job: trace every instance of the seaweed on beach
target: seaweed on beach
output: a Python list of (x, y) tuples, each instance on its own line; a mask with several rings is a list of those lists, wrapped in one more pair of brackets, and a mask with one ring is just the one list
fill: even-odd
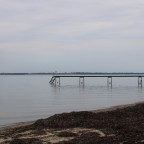
[(35, 122), (34, 125), (35, 128), (52, 128), (59, 129), (74, 128), (78, 127), (85, 128), (90, 128), (104, 130), (110, 131), (114, 132), (111, 134), (114, 136), (110, 136), (106, 135), (105, 137), (97, 137), (94, 133), (90, 135), (88, 134), (79, 136), (72, 140), (68, 142), (60, 142), (60, 144), (65, 143), (73, 144), (75, 143), (79, 144), (83, 143), (83, 142), (87, 144), (96, 142), (101, 144), (106, 143), (114, 143), (121, 142), (126, 143), (130, 142), (133, 143), (137, 142), (141, 143), (141, 140), (143, 143), (144, 135), (144, 104), (138, 104), (138, 105), (121, 109), (116, 109), (118, 110), (104, 112), (96, 113), (84, 111), (82, 112), (74, 112), (68, 113), (58, 114), (46, 119), (42, 119)]
[(66, 132), (61, 132), (56, 135), (59, 137), (74, 137), (78, 136), (78, 134), (70, 132), (68, 132), (64, 131)]
[[(76, 112), (57, 114), (46, 119), (42, 119), (38, 120), (33, 124), (27, 126), (23, 126), (7, 130), (6, 132), (2, 133), (0, 131), (0, 137), (4, 137), (5, 139), (9, 137), (13, 139), (10, 144), (20, 144), (27, 143), (32, 144), (30, 143), (40, 144), (44, 142), (40, 139), (23, 139), (21, 138), (21, 134), (27, 131), (32, 131), (31, 134), (35, 136), (41, 136), (46, 135), (46, 130), (51, 130), (52, 134), (55, 135), (60, 138), (61, 137), (73, 137), (67, 141), (63, 141), (55, 142), (55, 144), (92, 144), (96, 143), (101, 144), (115, 144), (119, 143), (126, 144), (144, 143), (144, 104), (138, 104), (134, 106), (129, 106), (125, 108), (120, 108), (112, 111), (108, 111), (96, 113), (92, 112), (84, 111), (80, 112)], [(78, 128), (82, 131), (78, 131), (78, 133), (74, 133), (69, 130), (74, 128)], [(87, 128), (87, 131), (82, 130)], [(47, 143), (52, 143), (49, 141), (47, 141)], [(99, 134), (102, 133), (103, 135)]]
[(131, 127), (134, 122), (141, 124), (142, 121), (144, 116), (144, 104), (140, 104), (132, 107), (128, 107), (123, 109), (118, 109), (114, 111), (110, 111), (97, 113), (85, 111), (79, 112), (73, 112), (69, 113), (57, 114), (46, 119), (41, 119), (35, 122), (33, 126), (36, 128), (62, 128), (60, 129), (71, 128), (79, 127), (88, 128), (94, 128), (101, 129), (106, 127), (108, 128), (117, 129), (121, 129), (122, 126), (126, 124), (129, 125), (131, 121)]
[(42, 141), (40, 139), (34, 138), (27, 138), (23, 139), (14, 139), (9, 143), (12, 144), (42, 144)]

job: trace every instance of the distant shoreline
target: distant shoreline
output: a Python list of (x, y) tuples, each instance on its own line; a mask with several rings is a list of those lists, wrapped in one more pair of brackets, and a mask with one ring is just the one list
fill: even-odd
[(121, 74), (121, 75), (125, 74), (123, 75), (128, 74), (126, 75), (133, 74), (137, 74), (138, 75), (139, 74), (143, 74), (144, 76), (144, 72), (138, 73), (140, 72), (134, 73), (136, 72), (114, 72), (110, 73), (106, 72), (69, 72), (61, 73), (49, 72), (47, 73), (42, 72), (38, 73), (0, 73), (0, 75), (106, 75), (110, 74), (115, 75)]

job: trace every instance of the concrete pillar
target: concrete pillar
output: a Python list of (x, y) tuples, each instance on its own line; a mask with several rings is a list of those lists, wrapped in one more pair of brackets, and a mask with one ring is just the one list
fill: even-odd
[(84, 77), (79, 77), (79, 86), (84, 86), (85, 84)]
[(107, 85), (108, 87), (112, 87), (112, 77), (107, 77)]
[(142, 77), (139, 76), (138, 79), (138, 87), (141, 87), (142, 89)]
[(54, 85), (56, 86), (60, 86), (60, 77), (55, 77)]

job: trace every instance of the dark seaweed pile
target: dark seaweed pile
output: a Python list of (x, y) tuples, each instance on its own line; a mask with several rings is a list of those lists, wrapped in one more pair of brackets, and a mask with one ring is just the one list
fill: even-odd
[[(102, 131), (106, 136), (105, 137), (101, 137), (98, 133), (94, 132), (89, 132), (76, 135), (72, 133), (63, 132), (56, 136), (63, 137), (67, 137), (71, 136), (75, 137), (72, 140), (68, 141), (63, 141), (56, 144), (121, 144), (119, 143), (125, 144), (144, 143), (144, 104), (137, 104), (137, 105), (130, 107), (114, 110), (116, 111), (111, 111), (96, 113), (86, 111), (80, 112), (73, 112), (69, 113), (57, 114), (46, 119), (41, 119), (37, 121), (32, 125), (27, 127), (23, 127), (14, 129), (6, 133), (5, 135), (8, 136), (12, 135), (12, 133), (16, 133), (21, 132), (32, 129), (36, 131), (42, 131), (47, 128), (52, 129), (58, 129), (77, 128), (77, 127), (82, 128), (97, 129)], [(28, 142), (30, 144), (40, 144), (43, 142), (36, 140), (38, 139), (29, 139)], [(16, 138), (10, 143), (20, 144), (19, 140), (20, 141), (23, 142), (23, 140), (17, 139)]]
[(78, 134), (70, 132), (61, 132), (56, 135), (59, 137), (74, 137), (78, 136)]
[(12, 144), (42, 144), (42, 141), (36, 138), (28, 138), (26, 139), (14, 139), (9, 143)]
[(108, 135), (109, 134), (113, 134), (116, 136), (111, 136), (101, 137), (97, 136), (97, 133), (92, 133), (81, 135), (68, 142), (61, 142), (58, 144), (76, 144), (74, 143), (81, 144), (92, 144), (96, 143), (101, 144), (107, 144), (118, 143), (123, 142), (124, 144), (143, 143), (144, 143), (144, 104), (138, 104), (138, 105), (121, 109), (118, 109), (114, 111), (110, 111), (98, 113), (89, 112), (85, 111), (81, 112), (74, 112), (68, 113), (58, 114), (46, 119), (42, 119), (35, 122), (34, 127), (37, 128), (57, 128), (62, 129), (79, 127), (86, 128), (90, 128), (99, 129)]

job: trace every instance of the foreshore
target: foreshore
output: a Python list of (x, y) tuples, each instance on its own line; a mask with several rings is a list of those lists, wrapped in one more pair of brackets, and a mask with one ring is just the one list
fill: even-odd
[(8, 126), (0, 128), (0, 144), (27, 144), (25, 143), (34, 144), (83, 144), (96, 143), (103, 144), (120, 143), (124, 144), (129, 143), (144, 143), (144, 102), (139, 103), (131, 104), (126, 105), (118, 106), (100, 110), (86, 111), (58, 114), (46, 119), (43, 119), (31, 122), (16, 124), (17, 125)]

